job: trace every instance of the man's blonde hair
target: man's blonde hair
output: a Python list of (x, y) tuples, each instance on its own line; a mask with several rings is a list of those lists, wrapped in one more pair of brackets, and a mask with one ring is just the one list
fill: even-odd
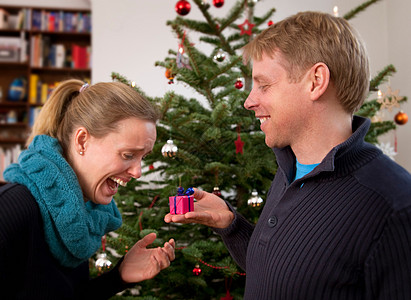
[(353, 113), (359, 109), (363, 103), (369, 90), (369, 81), (370, 75), (368, 58), (365, 47), (358, 34), (345, 19), (319, 12), (302, 12), (285, 19), (271, 26), (265, 30), (243, 48), (245, 61), (251, 60), (261, 60), (263, 53), (273, 57), (276, 51), (280, 51), (284, 59), (283, 65), (288, 72), (291, 81), (299, 81), (303, 73), (316, 63), (321, 62), (325, 63), (330, 71), (330, 78), (336, 89), (337, 97), (346, 112)]

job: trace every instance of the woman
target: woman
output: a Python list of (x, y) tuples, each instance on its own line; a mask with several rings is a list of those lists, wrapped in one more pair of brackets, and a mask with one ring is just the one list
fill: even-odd
[(69, 80), (60, 83), (42, 109), (33, 127), (32, 133), (28, 140), (28, 148), (20, 154), (19, 163), (10, 165), (4, 172), (4, 177), (9, 183), (0, 188), (0, 298), (11, 299), (101, 299), (108, 298), (132, 284), (153, 277), (169, 265), (174, 258), (175, 243), (172, 239), (162, 247), (146, 249), (157, 237), (153, 232), (137, 242), (112, 270), (93, 280), (89, 280), (88, 260), (101, 245), (101, 236), (121, 226), (121, 216), (113, 200), (119, 185), (125, 186), (130, 179), (141, 177), (141, 160), (152, 150), (156, 137), (157, 113), (151, 104), (133, 89), (122, 83), (100, 83), (90, 86), (78, 80)]

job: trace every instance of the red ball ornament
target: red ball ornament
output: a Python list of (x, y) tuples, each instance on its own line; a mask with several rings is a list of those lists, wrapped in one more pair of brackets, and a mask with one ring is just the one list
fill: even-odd
[(213, 0), (213, 5), (218, 8), (222, 7), (224, 4), (224, 0)]
[(196, 265), (195, 266), (193, 270), (193, 274), (197, 276), (198, 276), (200, 275), (202, 271), (198, 264)]
[(178, 14), (183, 16), (187, 15), (190, 11), (191, 10), (191, 6), (189, 2), (185, 0), (181, 0), (176, 3), (175, 9)]
[(273, 25), (275, 23), (271, 20), (266, 24), (269, 26)]
[(220, 190), (218, 186), (216, 186), (213, 188), (213, 192), (211, 192), (219, 197), (221, 197), (221, 195), (222, 195)]
[(241, 89), (243, 86), (243, 84), (241, 80), (239, 79), (238, 79), (235, 84), (235, 88), (237, 89)]
[(402, 111), (401, 111), (397, 113), (394, 118), (395, 123), (399, 125), (403, 125), (407, 123), (408, 119), (408, 115)]

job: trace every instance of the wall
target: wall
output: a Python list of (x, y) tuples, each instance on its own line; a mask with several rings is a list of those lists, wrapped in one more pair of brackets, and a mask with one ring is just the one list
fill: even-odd
[[(410, 36), (411, 20), (408, 15), (411, 11), (411, 1), (407, 0), (389, 0), (387, 7), (387, 33), (387, 44), (389, 62), (396, 66), (397, 72), (391, 81), (391, 84), (394, 90), (400, 89), (400, 94), (408, 96), (408, 101), (402, 108), (408, 115), (411, 119), (411, 35)], [(398, 145), (398, 154), (396, 157), (396, 161), (410, 171), (411, 169), (411, 120), (405, 125), (401, 126), (397, 129)]]
[[(114, 71), (126, 76), (137, 83), (149, 96), (161, 96), (171, 88), (182, 95), (196, 97), (195, 93), (181, 84), (168, 85), (163, 69), (154, 66), (155, 61), (164, 59), (169, 49), (177, 50), (178, 40), (165, 23), (176, 16), (174, 7), (177, 0), (93, 0), (42, 0), (35, 2), (37, 6), (75, 7), (80, 8), (91, 7), (93, 11), (93, 81), (111, 81), (110, 74)], [(411, 96), (411, 40), (408, 28), (411, 28), (411, 19), (407, 16), (411, 10), (411, 0), (383, 0), (367, 9), (350, 22), (358, 29), (366, 44), (370, 57), (372, 74), (374, 75), (388, 64), (393, 64), (398, 70), (389, 83), (394, 91), (400, 88), (400, 94)], [(257, 16), (272, 6), (277, 9), (273, 18), (274, 22), (299, 11), (314, 10), (330, 12), (336, 4), (342, 15), (366, 0), (293, 0), (289, 1), (269, 0), (259, 0), (256, 11)], [(411, 172), (411, 137), (411, 120), (407, 125), (399, 127), (396, 131), (398, 139), (398, 154), (394, 159)], [(221, 8), (210, 7), (212, 15), (224, 16), (230, 8), (230, 0)], [(0, 0), (0, 4), (19, 5), (32, 5), (33, 1), (27, 0)], [(199, 18), (200, 14), (193, 3), (192, 9), (187, 18)], [(395, 143), (395, 134), (390, 132), (381, 141)], [(411, 97), (408, 104), (403, 105), (403, 109), (411, 118)], [(195, 41), (197, 47), (207, 47), (200, 42)], [(395, 112), (387, 114), (386, 118), (392, 118)], [(386, 90), (387, 84), (380, 88)]]
[(35, 0), (37, 1), (29, 0), (0, 0), (0, 5), (23, 5), (41, 7), (47, 7), (68, 8), (91, 8), (91, 0)]

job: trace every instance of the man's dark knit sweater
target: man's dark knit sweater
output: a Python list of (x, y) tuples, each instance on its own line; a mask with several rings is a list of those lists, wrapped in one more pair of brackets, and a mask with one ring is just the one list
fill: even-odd
[(88, 262), (84, 262), (74, 269), (63, 268), (52, 256), (45, 240), (41, 215), (36, 201), (26, 187), (16, 184), (6, 184), (0, 188), (0, 299), (106, 299), (127, 287), (122, 281), (117, 268), (93, 280), (89, 280)]
[(373, 146), (364, 142), (370, 121), (354, 116), (353, 134), (348, 140), (334, 148), (313, 171), (302, 178), (292, 182), (295, 172), (295, 157), (290, 148), (275, 149), (278, 165), (278, 170), (270, 190), (263, 211), (255, 228), (237, 213), (230, 228), (216, 230), (222, 237), (235, 260), (246, 272), (246, 284), (245, 299), (317, 300), (322, 299), (373, 299), (411, 299), (411, 175)]

